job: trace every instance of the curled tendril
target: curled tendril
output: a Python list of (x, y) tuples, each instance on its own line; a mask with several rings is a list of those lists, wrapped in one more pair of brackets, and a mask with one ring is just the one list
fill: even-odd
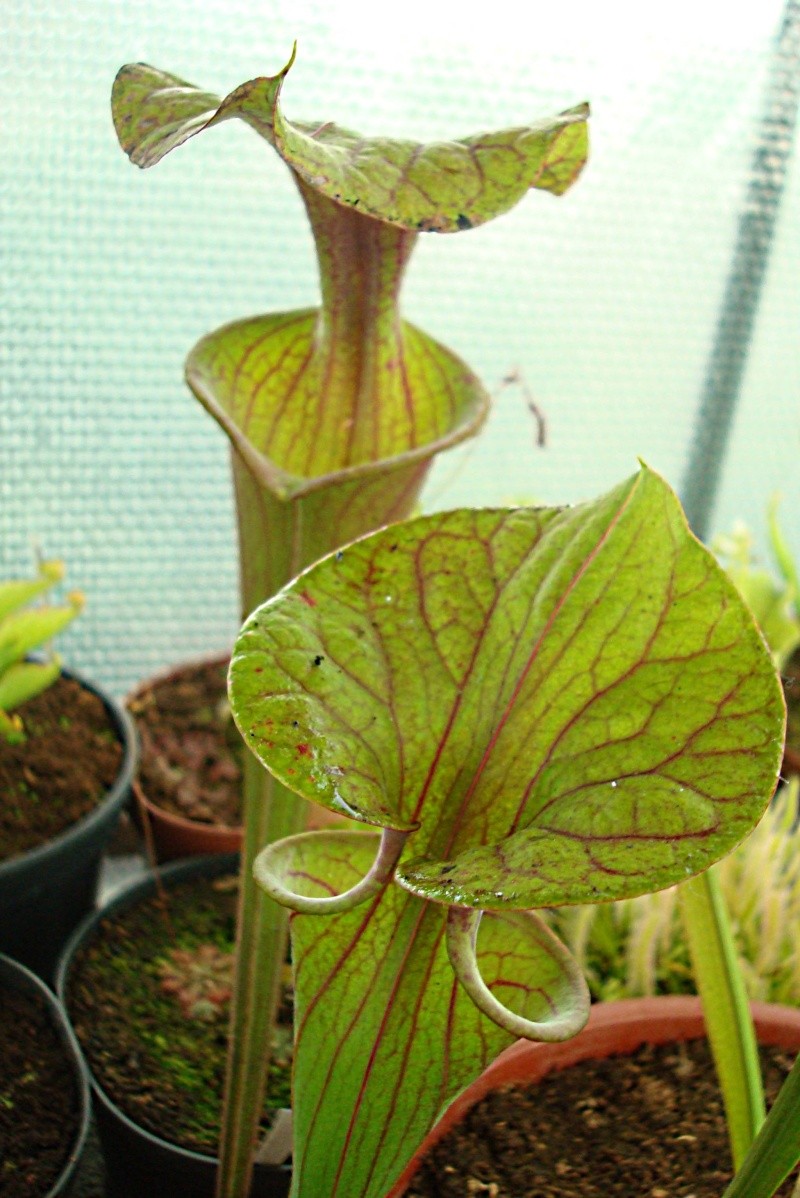
[[(539, 1041), (560, 1041), (570, 1038), (584, 1026), (589, 1012), (589, 995), (585, 980), (569, 952), (533, 911), (511, 911), (498, 915), (464, 907), (447, 905), (446, 930), (447, 952), (453, 971), (477, 1008), (499, 1026), (516, 1036)], [(305, 833), (276, 842), (263, 850), (255, 860), (254, 877), (262, 889), (276, 901), (298, 913), (321, 915), (347, 912), (379, 892), (390, 883), (410, 832), (384, 828), (380, 834), (341, 830)], [(483, 914), (490, 920), (497, 919), (513, 924), (535, 953), (551, 962), (558, 981), (548, 986), (551, 1014), (540, 1020), (532, 1020), (505, 1007), (482, 979), (478, 961), (477, 936)], [(329, 838), (334, 845), (348, 839), (362, 847), (366, 838), (379, 842), (372, 867), (360, 881), (342, 893), (325, 896), (300, 893), (303, 888), (318, 890), (328, 888), (320, 870), (325, 858), (325, 840)]]
[(513, 918), (537, 944), (551, 955), (561, 968), (563, 984), (559, 1003), (553, 1007), (552, 1016), (543, 1020), (530, 1020), (512, 1011), (501, 1003), (484, 982), (480, 972), (476, 950), (478, 931), (484, 911), (450, 906), (447, 917), (446, 940), (448, 954), (454, 973), (478, 1009), (495, 1023), (521, 1038), (550, 1042), (567, 1040), (580, 1031), (588, 1019), (590, 999), (585, 979), (568, 951), (535, 913), (522, 911), (503, 914), (505, 919)]
[[(254, 876), (261, 888), (281, 905), (304, 914), (334, 914), (349, 910), (379, 892), (391, 879), (409, 833), (383, 828), (376, 858), (368, 873), (354, 886), (345, 892), (327, 897), (308, 896), (289, 889), (284, 883), (290, 878), (309, 877), (302, 867), (302, 851), (310, 844), (318, 843), (324, 833), (303, 833), (278, 841), (264, 849), (254, 861)], [(367, 833), (340, 831), (332, 834), (338, 837), (354, 837), (362, 840)]]

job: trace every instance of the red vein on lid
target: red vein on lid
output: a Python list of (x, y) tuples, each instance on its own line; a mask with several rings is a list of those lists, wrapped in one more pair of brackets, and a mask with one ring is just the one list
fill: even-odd
[[(247, 348), (244, 354), (236, 359), (236, 365), (230, 380), (230, 390), (233, 395), (238, 393), (242, 384), (242, 376), (252, 356), (263, 353), (265, 345), (269, 343), (277, 334), (284, 332), (295, 324), (301, 323), (308, 316), (307, 312), (299, 312), (293, 314), (283, 322), (270, 327), (258, 336)], [(252, 414), (252, 400), (246, 407), (241, 422), (245, 428), (248, 424)], [(261, 322), (257, 317), (253, 324), (257, 324)], [(236, 331), (243, 333), (244, 329)]]
[[(574, 711), (550, 744), (547, 752), (523, 792), (515, 818), (509, 830), (509, 834), (515, 830), (537, 781), (546, 767), (553, 761), (556, 751), (566, 735), (594, 704), (607, 696), (634, 676), (636, 672), (652, 663), (647, 656), (664, 626), (665, 613), (661, 610), (641, 654), (642, 659), (602, 688), (593, 692), (578, 710)], [(588, 612), (583, 615), (568, 639), (564, 641), (552, 663), (551, 669), (555, 667), (572, 646), (587, 622)], [(635, 738), (638, 733), (623, 737), (617, 737), (595, 747), (599, 748), (617, 746)], [(645, 730), (651, 721), (656, 710), (671, 697), (671, 693), (651, 705), (651, 711), (641, 731)], [(627, 613), (622, 613), (616, 627), (606, 635), (604, 643), (608, 643), (624, 624)], [(552, 804), (570, 792), (566, 791), (555, 796), (539, 810), (539, 816)], [(600, 595), (595, 602), (602, 602), (602, 596), (608, 592), (610, 580), (603, 585)], [(542, 717), (549, 713), (552, 701), (541, 712)], [(599, 784), (612, 781), (610, 777), (598, 780)], [(668, 588), (671, 596), (673, 587), (671, 579)], [(521, 753), (517, 753), (513, 760), (517, 761)]]
[[(462, 683), (451, 709), (446, 726), (436, 749), (429, 769), (419, 795), (412, 819), (417, 822), (440, 761), (456, 720), (463, 698), (467, 682), (474, 668), (483, 639), (479, 636), (475, 642), (469, 664), (463, 674)], [(418, 581), (422, 582), (419, 565), (419, 558), (423, 548), (427, 544), (428, 538), (424, 538), (419, 544), (414, 554), (414, 566)], [(487, 624), (499, 601), (501, 590), (498, 589), (487, 611), (486, 622)], [(429, 632), (433, 635), (430, 625), (426, 622)], [(503, 519), (500, 524), (506, 524)]]
[[(419, 345), (418, 352), (421, 359), (426, 357), (438, 376), (438, 383), (434, 389), (430, 377), (426, 377), (426, 383), (429, 390), (439, 390), (447, 396), (450, 421), (454, 420), (457, 409), (457, 393), (453, 386), (453, 382), (440, 353), (434, 351), (434, 344), (437, 350), (444, 350), (447, 355), (446, 347), (434, 343), (423, 335), (419, 337)], [(469, 390), (474, 393), (474, 379), (468, 379), (468, 371), (467, 376), (459, 378), (459, 382), (466, 385), (469, 380)], [(437, 431), (437, 436), (442, 436), (444, 431)]]
[(289, 872), (289, 876), (294, 879), (303, 879), (307, 881), (318, 885), (328, 891), (331, 896), (335, 897), (339, 894), (334, 887), (324, 879), (305, 870), (300, 870), (294, 869)]
[[(476, 790), (482, 775), (490, 759), (502, 731), (515, 705), (527, 677), (549, 632), (568, 599), (586, 572), (594, 562), (630, 504), (639, 483), (638, 478), (598, 542), (570, 581), (552, 612), (533, 647), (504, 711), (494, 730), (473, 777), (464, 794), (459, 812), (452, 821), (452, 833), (445, 854), (450, 850), (469, 803)], [(482, 637), (476, 645), (475, 654), (482, 643)], [(448, 724), (447, 734), (451, 731)]]
[(242, 429), (250, 435), (250, 428), (255, 426), (255, 435), (260, 434), (261, 447), (265, 451), (270, 451), (276, 419), (270, 407), (273, 396), (271, 392), (276, 379), (278, 385), (276, 397), (281, 403), (280, 390), (281, 380), (285, 371), (297, 357), (298, 346), (301, 350), (304, 342), (304, 331), (302, 327), (293, 332), (292, 340), (284, 341), (283, 347), (275, 358), (271, 358), (271, 341), (279, 340), (284, 330), (274, 330), (270, 335), (253, 367), (252, 386), (249, 391), (243, 391), (245, 401), (240, 421)]
[[(316, 450), (324, 445), (326, 438), (321, 435), (325, 417), (330, 411), (335, 423), (339, 421), (341, 414), (331, 402), (328, 396), (333, 386), (335, 395), (336, 369), (339, 361), (335, 348), (335, 335), (327, 331), (323, 338), (320, 333), (323, 315), (321, 311), (312, 336), (312, 347), (315, 353), (324, 353), (324, 365), (322, 373), (315, 386), (307, 391), (303, 414), (303, 421), (298, 421), (287, 452), (293, 451), (302, 432), (307, 434), (308, 429), (301, 426), (308, 418), (308, 412), (317, 417), (313, 434), (305, 443), (306, 452), (304, 472), (308, 477), (318, 471), (316, 464)], [(347, 449), (338, 455), (338, 461), (328, 464), (328, 472), (347, 466), (350, 462)], [(345, 418), (352, 415), (352, 405), (345, 408)], [(330, 439), (335, 445), (335, 437), (329, 434)]]
[[(286, 388), (278, 406), (272, 415), (269, 430), (266, 434), (265, 443), (271, 447), (276, 436), (286, 409), (305, 377), (315, 351), (315, 347), (312, 339), (309, 343), (308, 349), (299, 368)], [(289, 439), (289, 443), (282, 456), (286, 459), (294, 448), (298, 434), (296, 429), (294, 435)]]
[(400, 379), (407, 422), (408, 440), (411, 447), (416, 447), (418, 443), (417, 417), (414, 405), (413, 394), (408, 372), (407, 353), (413, 353), (408, 344), (408, 340), (405, 334), (405, 329), (402, 325), (395, 338), (396, 358), (400, 368)]

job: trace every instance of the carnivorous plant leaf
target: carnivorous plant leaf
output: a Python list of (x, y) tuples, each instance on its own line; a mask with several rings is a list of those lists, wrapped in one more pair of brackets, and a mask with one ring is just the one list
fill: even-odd
[[(406, 265), (420, 231), (456, 232), (482, 223), (514, 206), (531, 187), (561, 195), (578, 175), (586, 158), (586, 105), (530, 126), (429, 145), (384, 138), (362, 138), (329, 122), (288, 122), (278, 102), (292, 59), (275, 77), (247, 81), (222, 101), (176, 77), (140, 64), (122, 68), (113, 86), (112, 109), (120, 144), (136, 164), (147, 167), (202, 129), (233, 117), (241, 118), (272, 145), (285, 162), (305, 204), (317, 247), (322, 298), (321, 308), (239, 321), (203, 339), (188, 358), (186, 375), (190, 388), (231, 439), (238, 516), (243, 610), (249, 612), (312, 561), (369, 530), (409, 514), (434, 454), (477, 432), (487, 413), (489, 396), (460, 359), (399, 317), (399, 291)], [(264, 901), (251, 878), (254, 855), (263, 845), (302, 830), (303, 809), (252, 762), (245, 770), (243, 884), (231, 1062), (220, 1151), (220, 1195), (245, 1193), (268, 1053), (268, 1027), (285, 946), (286, 911)]]
[(562, 195), (574, 181), (585, 163), (588, 106), (584, 104), (532, 125), (425, 145), (409, 140), (364, 137), (326, 121), (291, 123), (284, 117), (278, 103), (283, 83), (294, 61), (294, 53), (278, 75), (246, 81), (222, 100), (180, 79), (145, 64), (129, 64), (118, 73), (112, 93), (112, 112), (120, 143), (133, 162), (144, 168), (156, 164), (162, 157), (200, 131), (234, 117), (241, 118), (272, 145), (301, 180), (331, 200), (408, 230), (451, 232), (474, 227), (512, 208), (531, 187)]
[[(362, 1098), (378, 1049), (391, 1061), (408, 1060), (425, 1034), (430, 993), (456, 993), (444, 947), (446, 906), (463, 936), (472, 932), (468, 909), (502, 912), (636, 895), (698, 874), (737, 843), (756, 824), (778, 780), (785, 713), (779, 681), (762, 638), (730, 579), (689, 531), (677, 500), (663, 481), (647, 467), (602, 498), (574, 508), (452, 512), (413, 520), (366, 537), (313, 566), (250, 617), (238, 640), (229, 675), (233, 713), (249, 747), (282, 783), (325, 807), (408, 836), (392, 880), (380, 895), (314, 929), (314, 915), (296, 916), (292, 926), (328, 956), (330, 967), (303, 971), (307, 940), (295, 940), (300, 1020), (297, 1093), (300, 1160), (313, 1160), (307, 1183), (325, 1193), (378, 1196), (415, 1148), (390, 1097), (383, 1117)], [(327, 875), (324, 853), (310, 870), (321, 892), (339, 895), (357, 882), (352, 863)], [(324, 1051), (335, 1055), (309, 1112), (305, 1060)], [(350, 1034), (365, 1004), (374, 1002), (382, 1017), (380, 1040)], [(317, 1021), (330, 1000), (342, 1030), (334, 1052)], [(414, 997), (415, 1023), (394, 1022), (394, 999), (406, 988)], [(317, 1133), (334, 1118), (347, 1125), (346, 1139), (317, 1143)], [(451, 956), (477, 996), (472, 967), (462, 968), (451, 938)], [(325, 1153), (341, 1164), (335, 1178), (323, 1172)], [(385, 1154), (398, 1170), (375, 1175)], [(357, 981), (370, 968), (368, 999)], [(378, 852), (375, 845), (361, 865), (362, 877)]]
[(233, 713), (251, 749), (284, 784), (317, 802), (368, 823), (412, 831), (396, 875), (401, 885), (423, 897), (464, 906), (521, 908), (613, 899), (659, 888), (701, 871), (735, 845), (757, 821), (778, 779), (784, 706), (777, 678), (754, 622), (729, 579), (687, 529), (678, 503), (660, 477), (645, 469), (602, 499), (570, 509), (457, 512), (419, 519), (366, 538), (310, 570), (252, 616), (240, 636), (231, 671)]
[[(291, 924), (295, 975), (294, 1192), (301, 1195), (385, 1195), (403, 1167), (408, 1146), (419, 1142), (440, 1111), (516, 1034), (484, 1018), (458, 982), (447, 958), (447, 909), (421, 901), (394, 885), (352, 911), (328, 916), (295, 915)], [(558, 1009), (577, 1031), (588, 1015), (588, 997), (577, 969), (557, 940), (533, 924), (525, 925), (517, 912), (503, 912), (484, 917), (478, 941), (477, 962), (483, 980), (497, 1000), (529, 1020), (555, 1023), (554, 1012)], [(368, 869), (377, 852), (378, 838), (374, 833), (330, 832), (298, 836), (294, 866), (285, 880), (305, 895), (329, 896), (332, 891), (347, 891)]]
[[(356, 318), (357, 288), (354, 282), (347, 293), (351, 319), (341, 303), (323, 322), (317, 309), (257, 317), (231, 324), (200, 340), (187, 361), (187, 379), (200, 401), (225, 430), (252, 476), (282, 499), (305, 496), (337, 483), (352, 495), (383, 483), (369, 476), (389, 474), (391, 466), (415, 479), (434, 453), (473, 434), (484, 420), (489, 400), (479, 381), (453, 353), (418, 329), (393, 317), (382, 322), (379, 309)], [(349, 337), (341, 322), (363, 324), (371, 318), (376, 338), (365, 353), (361, 338)], [(395, 240), (396, 234), (372, 222), (379, 238)], [(323, 525), (330, 549), (329, 519)], [(308, 534), (321, 522), (311, 519)]]

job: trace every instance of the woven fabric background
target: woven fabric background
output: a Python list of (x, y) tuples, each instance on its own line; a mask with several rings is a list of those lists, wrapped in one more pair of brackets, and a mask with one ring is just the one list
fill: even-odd
[[(563, 199), (532, 192), (511, 214), (459, 236), (422, 238), (403, 293), (405, 314), (467, 359), (498, 397), (482, 439), (438, 462), (425, 495), (427, 509), (528, 499), (570, 503), (605, 489), (634, 470), (638, 454), (679, 485), (733, 247), (781, 4), (731, 5), (714, 0), (655, 7), (611, 0), (606, 5), (432, 4), (409, 0), (398, 9), (346, 0), (335, 7), (313, 0), (267, 4), (244, 0), (5, 1), (0, 8), (0, 259), (0, 577), (30, 570), (35, 549), (68, 560), (70, 584), (87, 592), (87, 612), (61, 641), (69, 661), (121, 692), (158, 667), (229, 644), (237, 626), (235, 533), (225, 440), (182, 383), (182, 358), (202, 333), (238, 316), (314, 303), (317, 285), (311, 237), (287, 171), (268, 147), (236, 121), (202, 135), (148, 173), (134, 170), (117, 146), (109, 115), (110, 82), (123, 62), (145, 60), (222, 94), (246, 79), (279, 70), (297, 37), (299, 54), (283, 94), (289, 118), (333, 120), (360, 131), (432, 139), (517, 124), (588, 98), (593, 107), (591, 165)], [(797, 162), (792, 162), (713, 527), (745, 519), (762, 539), (767, 498), (779, 488), (788, 541), (800, 555), (797, 465), (800, 448), (800, 230)], [(539, 449), (523, 389), (500, 380), (518, 370), (547, 418), (547, 447)]]

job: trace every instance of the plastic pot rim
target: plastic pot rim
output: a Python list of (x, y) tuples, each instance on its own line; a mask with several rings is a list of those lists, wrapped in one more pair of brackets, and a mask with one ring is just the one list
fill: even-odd
[[(67, 995), (71, 967), (75, 954), (103, 920), (155, 891), (157, 880), (167, 885), (172, 881), (209, 872), (210, 877), (238, 868), (239, 853), (228, 853), (193, 857), (167, 863), (135, 879), (115, 894), (109, 902), (85, 918), (77, 927), (66, 943), (58, 961), (55, 980), (55, 988), (72, 1033)], [(149, 1142), (157, 1150), (168, 1151), (187, 1161), (214, 1167), (218, 1164), (218, 1157), (183, 1147), (173, 1141), (165, 1140), (142, 1126), (125, 1113), (106, 1092), (87, 1063), (86, 1068), (92, 1092), (113, 1118), (125, 1126), (127, 1130)], [(291, 1166), (271, 1166), (281, 1170), (290, 1170)]]
[(24, 965), (10, 957), (0, 953), (0, 983), (6, 982), (23, 993), (33, 991), (42, 998), (70, 1063), (78, 1092), (79, 1115), (77, 1132), (69, 1156), (55, 1184), (42, 1198), (54, 1198), (65, 1193), (76, 1172), (85, 1147), (89, 1131), (91, 1112), (91, 1094), (89, 1073), (82, 1052), (62, 1004), (56, 996), (40, 978)]
[(56, 835), (39, 845), (0, 862), (0, 871), (5, 877), (13, 879), (14, 873), (21, 873), (40, 865), (43, 869), (48, 856), (70, 840), (87, 833), (91, 835), (95, 828), (106, 821), (111, 811), (122, 808), (129, 797), (138, 759), (138, 738), (133, 720), (121, 704), (102, 687), (73, 669), (64, 668), (61, 672), (62, 676), (77, 682), (82, 688), (95, 695), (102, 701), (121, 746), (123, 755), (116, 778), (91, 811)]

